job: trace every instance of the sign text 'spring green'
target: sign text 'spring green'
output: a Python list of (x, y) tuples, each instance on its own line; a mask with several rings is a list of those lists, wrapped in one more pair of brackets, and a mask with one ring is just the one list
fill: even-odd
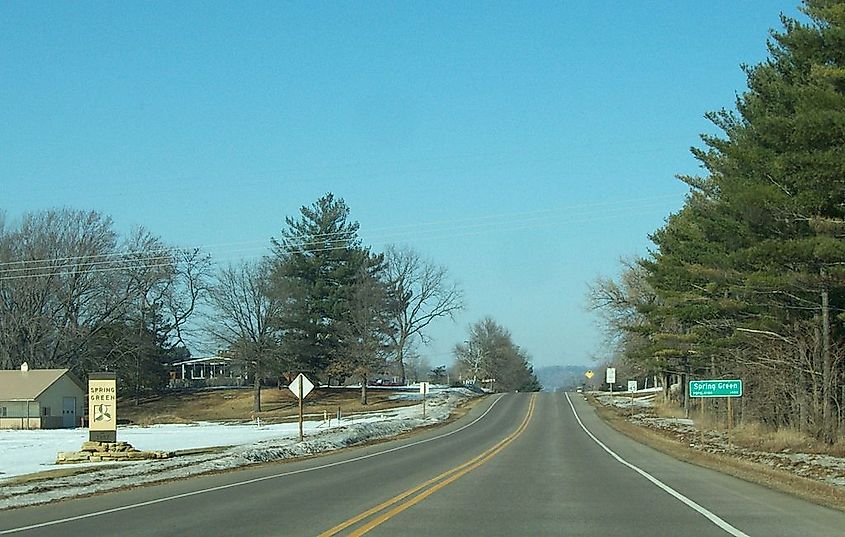
[(704, 380), (690, 381), (689, 386), (689, 391), (690, 397), (741, 397), (743, 393), (743, 387), (742, 380), (736, 379), (730, 380)]

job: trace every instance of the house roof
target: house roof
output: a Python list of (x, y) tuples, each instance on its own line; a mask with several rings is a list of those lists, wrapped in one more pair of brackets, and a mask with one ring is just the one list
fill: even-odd
[(172, 363), (171, 366), (175, 367), (175, 366), (199, 364), (216, 365), (222, 365), (231, 363), (231, 358), (218, 356), (209, 356), (205, 357), (201, 357)]
[(0, 401), (27, 400), (34, 400), (64, 375), (68, 375), (84, 391), (80, 382), (66, 369), (41, 369), (28, 371), (14, 370), (0, 370)]

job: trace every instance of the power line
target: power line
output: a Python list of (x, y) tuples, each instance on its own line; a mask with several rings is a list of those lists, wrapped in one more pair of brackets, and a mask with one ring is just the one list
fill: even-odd
[[(5, 275), (0, 277), (0, 281), (49, 276), (59, 276), (83, 273), (92, 273), (111, 272), (141, 268), (152, 268), (173, 266), (171, 262), (147, 264), (148, 258), (139, 260), (124, 260), (122, 265), (93, 268), (82, 270), (74, 266), (74, 270), (41, 272), (34, 274)], [(384, 238), (409, 238), (417, 240), (429, 240), (480, 235), (492, 231), (500, 231), (500, 228), (490, 228), (502, 222), (494, 222), (486, 224), (481, 223), (470, 226), (466, 226), (462, 229), (475, 228), (476, 231), (454, 233), (449, 229), (440, 229), (428, 231), (429, 236), (419, 236), (404, 234), (388, 235)], [(544, 223), (555, 223), (556, 218), (547, 217), (539, 220), (508, 223), (510, 230), (528, 229), (542, 227)], [(313, 247), (300, 249), (298, 253), (315, 253), (346, 249), (347, 245), (341, 245), (317, 248)], [(602, 216), (583, 219), (565, 223), (584, 223), (604, 220), (621, 216), (634, 216), (626, 213), (610, 214), (606, 213)], [(43, 271), (47, 268), (61, 269), (72, 265), (53, 267), (35, 267), (24, 270)], [(255, 251), (252, 249), (235, 250), (229, 253), (248, 252)], [(636, 214), (651, 214), (651, 211), (635, 213)], [(448, 236), (441, 234), (449, 232)], [(383, 244), (389, 244), (384, 239)], [(125, 263), (129, 261), (134, 261), (130, 264)]]
[[(474, 236), (497, 231), (509, 231), (531, 229), (545, 227), (551, 224), (565, 224), (588, 223), (611, 219), (652, 213), (649, 207), (658, 208), (663, 205), (654, 202), (645, 206), (635, 207), (618, 207), (616, 211), (605, 212), (598, 216), (587, 216), (581, 219), (559, 222), (560, 215), (536, 216), (532, 218), (513, 221), (476, 222), (471, 225), (464, 226), (456, 232), (453, 228), (432, 229), (419, 234), (419, 230), (414, 230), (409, 236), (409, 232), (385, 235), (382, 239), (393, 238), (411, 238), (415, 240), (430, 240)], [(170, 260), (170, 257), (151, 257), (134, 260), (130, 259), (111, 261), (119, 266), (102, 266), (81, 269), (73, 265), (63, 265), (55, 267), (44, 266), (21, 269), (12, 269), (0, 270), (0, 281), (15, 280), (28, 278), (53, 277), (83, 274), (114, 272), (142, 268), (148, 269), (173, 266), (171, 262), (147, 264), (147, 260)], [(298, 253), (315, 253), (346, 249), (347, 244), (335, 246), (302, 248)], [(33, 274), (4, 275), (4, 273), (21, 270), (40, 271)], [(73, 266), (74, 270), (45, 271), (47, 268), (60, 269)], [(627, 209), (641, 209), (635, 213), (622, 212)], [(243, 249), (239, 252), (249, 252), (253, 249)], [(382, 240), (385, 246), (389, 241)], [(237, 250), (228, 253), (236, 254)], [(259, 253), (252, 257), (263, 255)], [(501, 225), (507, 226), (502, 230)]]
[[(61, 263), (53, 267), (39, 267), (43, 268), (68, 268), (81, 264), (92, 266), (111, 263), (113, 258), (118, 258), (118, 262), (127, 261), (130, 256), (141, 256), (135, 261), (168, 261), (173, 252), (181, 250), (201, 250), (232, 246), (249, 245), (266, 245), (265, 241), (246, 241), (240, 242), (187, 247), (172, 246), (153, 249), (72, 256), (0, 262), (0, 273), (15, 272), (38, 269), (38, 264)], [(545, 214), (558, 214), (562, 211), (617, 206), (622, 207), (643, 202), (656, 203), (660, 200), (676, 199), (673, 194), (655, 197), (584, 204), (524, 212), (503, 213), (438, 221), (378, 228), (372, 231), (394, 231), (398, 229), (407, 229), (411, 232), (425, 228), (452, 224), (471, 223), (478, 226), (482, 221), (509, 218), (537, 216)], [(350, 232), (346, 230), (314, 235), (314, 240), (300, 244), (299, 246), (322, 246), (324, 242), (334, 237), (348, 236)], [(19, 268), (1, 268), (15, 265), (28, 265), (36, 265)]]

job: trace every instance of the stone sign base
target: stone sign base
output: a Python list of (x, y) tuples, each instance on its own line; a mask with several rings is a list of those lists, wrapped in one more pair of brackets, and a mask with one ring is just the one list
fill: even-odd
[(157, 459), (166, 459), (172, 456), (172, 452), (160, 451), (139, 451), (126, 442), (104, 442), (88, 441), (83, 443), (79, 452), (60, 452), (57, 457), (56, 464), (66, 464), (88, 462), (125, 461)]

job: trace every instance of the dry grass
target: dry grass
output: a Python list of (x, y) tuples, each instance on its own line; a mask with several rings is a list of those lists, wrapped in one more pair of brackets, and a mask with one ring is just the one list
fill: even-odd
[(830, 445), (819, 441), (807, 433), (793, 429), (784, 428), (772, 430), (758, 423), (744, 423), (736, 428), (734, 432), (734, 439), (738, 445), (759, 451), (775, 453), (787, 451), (830, 455), (840, 457), (845, 456), (845, 440), (841, 439), (837, 443)]
[(161, 414), (151, 414), (147, 415), (141, 414), (132, 422), (136, 425), (145, 426), (160, 424), (183, 424), (192, 423), (193, 421), (182, 417), (169, 414), (159, 415)]
[(83, 473), (92, 473), (100, 471), (100, 469), (89, 467), (66, 467), (62, 468), (54, 469), (18, 476), (8, 477), (3, 482), (4, 487), (23, 485), (30, 483), (47, 479), (55, 479), (69, 477)]
[[(732, 432), (734, 441), (738, 446), (763, 452), (778, 453), (787, 451), (830, 455), (840, 457), (845, 457), (845, 437), (841, 438), (838, 442), (832, 445), (821, 442), (808, 433), (790, 428), (773, 429), (758, 422), (745, 422), (734, 427)], [(696, 427), (704, 431), (725, 431), (727, 427), (725, 414), (717, 414), (710, 412), (701, 413), (700, 409), (693, 409), (688, 416), (695, 421)], [(653, 410), (658, 417), (675, 418), (683, 418), (685, 413), (683, 409), (674, 404), (657, 403)]]
[(738, 445), (760, 451), (773, 452), (782, 452), (787, 450), (807, 452), (812, 449), (815, 442), (810, 436), (797, 430), (787, 429), (781, 429), (774, 431), (769, 430), (759, 423), (746, 423), (737, 427), (734, 431), (734, 440)]
[(667, 418), (685, 418), (686, 416), (685, 411), (674, 404), (662, 402), (658, 400), (653, 407), (655, 413), (658, 417)]
[(657, 431), (631, 423), (615, 409), (603, 406), (593, 399), (589, 399), (598, 414), (606, 423), (619, 432), (639, 442), (679, 460), (717, 471), (782, 492), (787, 493), (817, 504), (845, 511), (845, 490), (825, 483), (798, 476), (792, 473), (728, 455), (710, 453), (693, 449), (686, 443)]
[[(200, 421), (247, 421), (257, 417), (266, 422), (282, 421), (298, 414), (298, 402), (291, 392), (286, 389), (262, 389), (262, 412), (252, 412), (253, 394), (251, 389), (233, 389), (179, 393), (144, 400), (136, 407), (131, 399), (120, 403), (119, 417), (134, 424), (147, 425), (166, 423), (188, 423)], [(339, 407), (344, 414), (385, 409), (406, 406), (415, 402), (403, 400), (390, 400), (393, 390), (370, 390), (368, 399), (370, 404), (366, 406), (360, 404), (360, 390), (323, 389), (316, 389), (305, 399), (304, 412), (311, 414), (327, 412), (333, 416)]]

